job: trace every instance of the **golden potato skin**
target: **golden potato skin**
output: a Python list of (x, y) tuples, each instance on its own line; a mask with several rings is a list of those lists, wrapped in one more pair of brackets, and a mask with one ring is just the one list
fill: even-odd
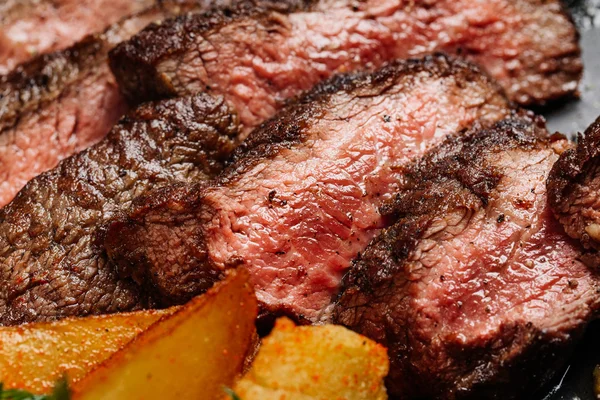
[(163, 311), (146, 311), (123, 314), (62, 320), (57, 322), (28, 324), (14, 327), (0, 327), (0, 382), (4, 383), (4, 388), (17, 388), (40, 394), (46, 393), (52, 390), (57, 380), (66, 375), (71, 383), (81, 379), (95, 366), (101, 363), (132, 340), (137, 335), (163, 316), (170, 314), (172, 310)]
[(388, 373), (389, 365), (386, 349), (380, 345), (343, 327), (333, 325), (296, 327), (293, 322), (280, 318), (271, 334), (265, 339), (249, 373), (236, 384), (234, 391), (243, 400), (313, 400), (317, 399), (374, 400), (385, 400), (387, 396), (383, 380)]
[(202, 296), (197, 297), (174, 313), (161, 319), (79, 382), (72, 386), (72, 400), (120, 399), (127, 400), (146, 399), (223, 399), (223, 387), (232, 385), (236, 377), (241, 374), (246, 356), (252, 344), (255, 330), (254, 322), (257, 315), (257, 302), (249, 282), (246, 270), (237, 270), (229, 273), (226, 279)]

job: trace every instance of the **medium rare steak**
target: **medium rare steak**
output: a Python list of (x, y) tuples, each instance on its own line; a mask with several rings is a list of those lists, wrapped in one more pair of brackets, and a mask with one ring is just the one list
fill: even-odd
[(11, 203), (0, 210), (0, 324), (8, 325), (73, 316), (117, 312), (147, 306), (149, 300), (130, 279), (120, 279), (107, 261), (102, 245), (102, 224), (131, 203), (132, 199), (154, 188), (177, 182), (196, 182), (213, 176), (222, 169), (224, 161), (230, 154), (237, 131), (237, 122), (222, 101), (200, 95), (195, 97), (178, 99), (143, 106), (120, 121), (105, 139), (89, 149), (63, 161), (56, 168), (31, 180)]
[(293, 12), (274, 11), (268, 7), (255, 7), (250, 0), (239, 6), (202, 15), (187, 15), (151, 26), (111, 52), (111, 66), (121, 87), (130, 98), (137, 101), (206, 91), (225, 96), (239, 114), (242, 122), (249, 130), (277, 112), (282, 102), (335, 73), (367, 68), (376, 68), (393, 59), (419, 56), (437, 51), (459, 54), (482, 66), (499, 81), (512, 99), (524, 105), (538, 104), (575, 94), (582, 71), (577, 31), (558, 0), (508, 0), (474, 1), (388, 0), (374, 1), (334, 0), (306, 0), (305, 6)]
[(547, 183), (550, 203), (555, 215), (563, 226), (568, 235), (581, 241), (583, 245), (588, 251), (582, 259), (592, 267), (600, 267), (600, 224), (600, 204), (598, 200), (600, 193), (600, 118), (590, 126), (583, 136), (580, 135), (577, 147), (564, 152), (553, 168)]
[(542, 120), (520, 113), (488, 129), (475, 129), (470, 133), (450, 139), (406, 171), (396, 198), (382, 208), (383, 216), (396, 223), (383, 231), (360, 256), (343, 280), (343, 289), (334, 308), (334, 321), (387, 345), (392, 367), (386, 383), (389, 393), (403, 398), (482, 399), (532, 398), (532, 392), (544, 384), (567, 358), (572, 343), (597, 311), (600, 280), (578, 259), (581, 253), (578, 244), (567, 237), (554, 219), (547, 203), (545, 181), (558, 156), (554, 149), (565, 147), (565, 139), (550, 140)]
[[(24, 185), (33, 177), (56, 166), (59, 161), (98, 142), (127, 110), (126, 104), (107, 65), (107, 52), (122, 40), (137, 32), (149, 23), (181, 11), (185, 4), (180, 0), (174, 0), (124, 20), (99, 35), (91, 36), (64, 51), (41, 56), (19, 67), (8, 75), (0, 77), (0, 206), (7, 204)], [(202, 2), (189, 0), (186, 7), (194, 7)]]
[(448, 135), (461, 131), (477, 121), (488, 124), (502, 118), (511, 111), (500, 90), (474, 66), (440, 56), (394, 63), (373, 74), (365, 73), (338, 76), (314, 89), (253, 132), (235, 153), (233, 164), (210, 186), (168, 188), (137, 200), (128, 219), (114, 222), (109, 229), (106, 242), (107, 251), (123, 275), (129, 275), (156, 293), (162, 302), (183, 301), (207, 288), (223, 270), (242, 264), (248, 268), (264, 311), (289, 314), (299, 319), (317, 321), (328, 305), (351, 261), (381, 229), (384, 223), (378, 211), (381, 202), (395, 192), (404, 166)]
[(141, 11), (153, 5), (155, 0), (4, 0), (0, 4), (0, 74), (6, 73), (17, 65), (30, 59), (37, 54), (51, 52), (67, 48), (87, 35), (104, 30), (108, 26), (127, 16)]

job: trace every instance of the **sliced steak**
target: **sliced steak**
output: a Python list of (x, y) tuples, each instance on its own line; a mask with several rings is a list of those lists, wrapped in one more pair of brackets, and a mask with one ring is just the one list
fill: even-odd
[(130, 205), (132, 199), (154, 188), (178, 182), (195, 182), (212, 177), (222, 169), (223, 163), (232, 150), (238, 124), (222, 101), (200, 95), (195, 97), (178, 99), (143, 106), (120, 121), (105, 139), (89, 149), (63, 161), (56, 168), (31, 180), (11, 203), (0, 210), (0, 324), (7, 325), (65, 317), (117, 312), (147, 306), (149, 300), (132, 280), (119, 278), (107, 260), (102, 245), (102, 225), (116, 213)]
[(600, 117), (579, 139), (579, 143), (576, 148), (565, 151), (553, 168), (547, 183), (550, 203), (555, 215), (563, 226), (568, 235), (581, 241), (584, 247), (588, 250), (582, 259), (591, 267), (600, 267), (600, 214)]
[[(126, 103), (120, 93), (107, 63), (107, 52), (122, 40), (129, 37), (150, 23), (182, 10), (184, 4), (180, 1), (173, 1), (160, 7), (156, 7), (120, 22), (102, 34), (88, 37), (67, 50), (39, 57), (19, 67), (8, 75), (0, 77), (0, 206), (7, 204), (24, 185), (33, 177), (56, 166), (59, 161), (100, 141), (127, 110)], [(187, 7), (193, 7), (204, 3), (190, 0)]]
[(336, 77), (313, 90), (256, 130), (236, 152), (233, 164), (210, 186), (169, 188), (137, 200), (130, 217), (112, 224), (107, 235), (106, 250), (124, 275), (129, 275), (156, 293), (161, 302), (184, 301), (212, 284), (208, 279), (228, 268), (243, 264), (249, 269), (264, 311), (288, 314), (302, 320), (317, 321), (329, 303), (351, 261), (384, 226), (377, 207), (395, 191), (403, 166), (448, 135), (458, 132), (477, 121), (494, 122), (511, 111), (500, 91), (489, 79), (473, 66), (441, 56), (394, 63), (373, 74), (363, 73)]
[(593, 275), (579, 259), (581, 253), (578, 244), (567, 237), (554, 219), (547, 203), (545, 181), (558, 156), (554, 150), (565, 146), (565, 140), (550, 140), (542, 120), (522, 114), (500, 122), (490, 129), (477, 129), (466, 135), (450, 139), (406, 171), (397, 197), (382, 208), (383, 215), (396, 223), (383, 231), (360, 256), (343, 280), (343, 290), (334, 307), (333, 320), (384, 344), (389, 350), (391, 369), (386, 385), (390, 393), (404, 399), (421, 398), (453, 399), (458, 398), (489, 399), (528, 398), (566, 361), (573, 341), (598, 310), (599, 276)]
[(87, 35), (102, 31), (108, 26), (129, 15), (137, 13), (153, 5), (155, 0), (3, 0), (0, 5), (0, 74), (5, 74), (17, 65), (30, 59), (38, 54), (56, 51), (69, 47)]
[(386, 61), (423, 55), (437, 51), (460, 54), (484, 67), (504, 88), (512, 99), (524, 105), (537, 104), (575, 94), (582, 71), (577, 31), (558, 0), (433, 1), (429, 0), (403, 1), (307, 0), (304, 7), (293, 12), (294, 6), (285, 12), (255, 6), (250, 0), (230, 9), (202, 15), (187, 15), (151, 26), (111, 52), (111, 66), (120, 85), (128, 97), (136, 101), (207, 91), (224, 96), (240, 114), (241, 121), (249, 130), (277, 112), (282, 102), (335, 73), (367, 68), (378, 68)]

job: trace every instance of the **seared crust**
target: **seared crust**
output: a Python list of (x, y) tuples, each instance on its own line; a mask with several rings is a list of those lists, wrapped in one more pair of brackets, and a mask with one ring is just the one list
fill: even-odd
[(27, 63), (21, 65), (9, 74), (0, 77), (0, 131), (15, 125), (21, 115), (37, 110), (45, 104), (53, 101), (60, 96), (65, 87), (81, 79), (81, 71), (87, 71), (106, 61), (108, 51), (107, 44), (101, 35), (96, 36), (92, 35), (73, 46), (63, 51), (40, 56)]
[(555, 215), (563, 226), (568, 235), (581, 241), (584, 247), (590, 251), (585, 258), (590, 265), (596, 267), (600, 266), (600, 256), (596, 253), (600, 248), (600, 211), (598, 207), (598, 196), (600, 192), (600, 163), (600, 117), (579, 138), (577, 147), (565, 151), (555, 165), (552, 170), (547, 183), (550, 204)]
[(0, 76), (0, 206), (7, 204), (28, 181), (39, 174), (54, 167), (63, 159), (96, 143), (103, 138), (128, 108), (124, 98), (120, 93), (107, 62), (108, 51), (118, 43), (130, 37), (149, 23), (191, 9), (201, 7), (210, 0), (165, 0), (144, 11), (126, 18), (99, 34), (88, 36), (78, 43), (62, 51), (39, 56), (27, 63), (21, 65), (8, 75)]
[(62, 162), (56, 168), (33, 179), (10, 204), (0, 210), (0, 324), (8, 325), (73, 316), (118, 312), (148, 306), (148, 299), (131, 279), (120, 279), (108, 262), (101, 246), (103, 235), (103, 223), (128, 207), (134, 198), (154, 188), (180, 182), (195, 182), (210, 178), (219, 173), (235, 145), (238, 123), (221, 100), (202, 95), (142, 106), (121, 121), (102, 142)]
[[(203, 222), (192, 210), (198, 209), (202, 204), (204, 183), (191, 185), (177, 184), (155, 190), (147, 195), (136, 198), (130, 210), (122, 216), (107, 223), (107, 232), (103, 243), (109, 258), (121, 276), (130, 277), (161, 306), (184, 304), (195, 296), (208, 290), (224, 276), (224, 270), (215, 265), (209, 258), (204, 235), (196, 226)], [(148, 232), (140, 226), (145, 224), (152, 225)], [(172, 254), (178, 254), (175, 262), (172, 258)], [(169, 251), (164, 251), (166, 243)]]
[(19, 65), (37, 57), (41, 54), (46, 54), (62, 50), (73, 45), (87, 36), (102, 32), (109, 26), (128, 16), (134, 15), (154, 5), (161, 0), (4, 0), (0, 2), (0, 74), (7, 74)]
[(40, 108), (59, 97), (67, 86), (81, 80), (95, 68), (99, 68), (101, 64), (107, 62), (108, 51), (121, 41), (129, 38), (136, 31), (131, 31), (132, 25), (140, 28), (150, 22), (185, 11), (208, 6), (202, 6), (203, 3), (211, 4), (209, 0), (162, 0), (156, 2), (155, 6), (135, 15), (126, 17), (120, 22), (108, 28), (105, 32), (89, 35), (74, 45), (64, 50), (38, 56), (30, 61), (20, 65), (8, 74), (0, 76), (0, 131), (14, 124), (22, 115)]
[[(456, 94), (451, 101), (474, 111), (478, 119), (495, 121), (510, 113), (511, 106), (495, 83), (470, 64), (441, 55), (434, 55), (421, 60), (397, 61), (375, 73), (356, 73), (334, 77), (287, 105), (278, 115), (255, 130), (235, 152), (230, 166), (209, 185), (183, 186), (161, 189), (136, 200), (127, 218), (117, 220), (109, 226), (105, 244), (109, 256), (124, 276), (132, 276), (163, 303), (181, 303), (209, 288), (221, 275), (223, 270), (247, 262), (242, 256), (233, 255), (222, 263), (213, 261), (214, 255), (206, 246), (215, 236), (224, 237), (227, 226), (212, 226), (223, 215), (223, 225), (235, 224), (236, 215), (227, 215), (227, 207), (233, 206), (245, 217), (249, 207), (256, 213), (266, 199), (255, 190), (237, 188), (250, 180), (258, 185), (270, 184), (260, 171), (255, 177), (256, 171), (269, 170), (269, 163), (285, 154), (302, 152), (304, 143), (309, 140), (313, 143), (320, 139), (315, 127), (324, 119), (338, 118), (331, 115), (324, 117), (332, 108), (339, 107), (342, 115), (348, 111), (346, 104), (365, 99), (378, 99), (409, 92), (416, 87), (426, 87), (433, 82), (443, 82), (448, 93)], [(263, 302), (262, 309), (264, 313), (286, 314), (300, 320), (306, 318), (286, 304)], [(276, 196), (285, 195), (283, 187), (281, 192), (271, 191), (266, 198), (275, 211), (280, 206), (283, 218), (293, 200), (283, 201)], [(239, 198), (221, 199), (218, 193), (229, 189), (240, 193)], [(378, 111), (361, 109), (356, 118)], [(293, 174), (277, 181), (289, 180), (292, 187), (295, 178)], [(401, 108), (398, 112), (399, 121), (406, 113)], [(289, 227), (283, 227), (282, 235), (286, 235)], [(321, 183), (315, 183), (311, 190), (315, 190)], [(366, 197), (362, 197), (362, 202), (371, 201)], [(298, 206), (292, 206), (291, 210), (302, 209)], [(215, 200), (208, 199), (214, 192)], [(313, 157), (317, 159), (322, 156), (317, 153)], [(342, 127), (344, 123), (353, 121), (340, 121)], [(245, 235), (236, 230), (238, 236)]]
[[(391, 363), (387, 386), (391, 394), (406, 398), (482, 398), (499, 399), (527, 397), (548, 381), (568, 356), (575, 338), (579, 336), (599, 307), (595, 296), (600, 280), (577, 261), (578, 249), (562, 239), (544, 210), (542, 194), (540, 202), (527, 200), (526, 191), (539, 180), (539, 176), (528, 176), (523, 162), (516, 159), (517, 185), (523, 185), (523, 190), (514, 190), (519, 197), (504, 198), (498, 203), (499, 185), (506, 173), (495, 164), (499, 155), (517, 152), (545, 162), (550, 146), (565, 144), (548, 137), (543, 120), (521, 113), (488, 129), (474, 128), (472, 132), (457, 138), (452, 138), (408, 169), (399, 194), (380, 211), (394, 224), (379, 235), (360, 256), (344, 279), (333, 313), (333, 320), (374, 339), (388, 347)], [(517, 210), (532, 208), (539, 216), (541, 222), (530, 221), (524, 232), (505, 239), (494, 229), (510, 222), (508, 214), (496, 214), (495, 207), (505, 208), (507, 200), (515, 203)], [(546, 296), (546, 291), (557, 292), (561, 299), (553, 298), (553, 311), (540, 320), (530, 319), (536, 312), (511, 315), (509, 310), (529, 303), (532, 310), (537, 309), (536, 299)], [(519, 279), (520, 274), (530, 274), (523, 266), (536, 270), (537, 260), (556, 263), (550, 270), (539, 264), (540, 274), (558, 278), (551, 284)], [(544, 245), (564, 248), (563, 260), (557, 262), (549, 253), (519, 262), (519, 252), (537, 254)], [(465, 234), (461, 241), (477, 240), (468, 235), (476, 226), (482, 217), (487, 231), (477, 233), (481, 241), (457, 244), (453, 237)], [(496, 300), (504, 289), (514, 294), (513, 303)], [(515, 251), (503, 262), (501, 248), (508, 246), (514, 241)], [(563, 275), (575, 279), (573, 284), (559, 280)], [(486, 259), (477, 259), (489, 251), (495, 256)], [(460, 253), (455, 261), (453, 250)]]
[[(516, 58), (521, 67), (509, 70), (513, 76), (506, 80), (515, 86), (505, 88), (512, 100), (524, 106), (534, 107), (542, 107), (555, 104), (559, 100), (571, 100), (579, 97), (579, 85), (582, 79), (584, 69), (581, 48), (579, 44), (580, 36), (572, 16), (564, 1), (532, 0), (518, 1), (524, 5), (529, 5), (533, 10), (547, 7), (549, 11), (546, 21), (541, 21), (532, 28), (529, 34), (536, 35), (546, 29), (554, 29), (559, 28), (564, 30), (563, 35), (557, 42), (561, 42), (565, 47), (556, 46), (544, 55), (544, 43), (542, 39), (537, 43), (541, 48), (537, 50), (544, 56), (531, 58), (525, 56)], [(544, 26), (544, 22), (549, 22), (549, 26)], [(560, 23), (552, 27), (558, 20)], [(503, 80), (507, 78), (499, 78)]]
[(245, 17), (266, 18), (271, 12), (290, 13), (297, 10), (306, 10), (318, 0), (230, 0), (230, 4), (220, 3), (221, 7), (209, 10), (203, 13), (195, 13), (185, 14), (159, 24), (152, 24), (130, 40), (124, 42), (110, 52), (110, 65), (124, 94), (134, 102), (172, 97), (178, 94), (176, 90), (171, 85), (155, 68), (161, 61), (185, 52), (194, 45), (194, 38)]
[[(437, 214), (446, 212), (458, 204), (474, 206), (477, 202), (484, 206), (488, 204), (489, 198), (503, 176), (494, 165), (485, 165), (486, 155), (511, 150), (516, 148), (528, 151), (536, 148), (547, 148), (549, 141), (544, 119), (529, 113), (522, 112), (508, 119), (499, 122), (490, 128), (477, 125), (463, 137), (451, 138), (420, 160), (405, 173), (404, 191), (400, 191), (392, 201), (381, 207), (381, 214), (396, 222), (402, 218), (411, 218), (417, 216), (424, 219), (418, 225), (427, 225)], [(397, 243), (415, 242), (421, 239), (418, 235), (413, 235), (410, 229), (400, 233)], [(410, 248), (406, 247), (402, 252), (407, 254)]]
[[(343, 36), (361, 35), (376, 48), (381, 45), (377, 40), (390, 41), (382, 59), (373, 60), (359, 52), (354, 57), (366, 57), (360, 66), (373, 69), (394, 58), (425, 55), (429, 51), (443, 51), (449, 54), (458, 54), (487, 68), (502, 85), (512, 100), (522, 105), (543, 105), (561, 98), (577, 96), (577, 87), (582, 75), (581, 49), (578, 44), (579, 35), (565, 6), (558, 0), (518, 0), (494, 5), (498, 15), (482, 16), (480, 22), (475, 16), (481, 12), (475, 5), (471, 13), (456, 16), (456, 26), (451, 25), (446, 29), (451, 32), (458, 28), (458, 37), (436, 42), (437, 31), (421, 33), (421, 26), (409, 28), (407, 38), (382, 39), (356, 28), (334, 40), (312, 49), (297, 48), (285, 41), (279, 44), (291, 47), (284, 51), (289, 57), (317, 63), (323, 58), (327, 58), (327, 49), (338, 46), (350, 55), (353, 44), (344, 42)], [(168, 97), (196, 91), (213, 90), (212, 85), (219, 86), (219, 77), (211, 76), (206, 66), (214, 61), (214, 56), (232, 68), (218, 73), (235, 73), (236, 69), (255, 68), (247, 63), (238, 63), (241, 55), (255, 57), (259, 63), (270, 64), (273, 71), (279, 68), (285, 75), (286, 65), (275, 65), (282, 61), (263, 55), (273, 50), (265, 43), (265, 51), (258, 46), (248, 44), (263, 38), (261, 31), (286, 36), (292, 23), (285, 14), (309, 12), (328, 14), (344, 9), (359, 13), (370, 5), (352, 1), (328, 3), (316, 0), (277, 1), (241, 0), (229, 7), (204, 14), (188, 15), (149, 27), (130, 40), (114, 49), (111, 55), (111, 66), (127, 97), (133, 101)], [(400, 4), (390, 1), (388, 5), (390, 13), (401, 13), (403, 19), (417, 19), (419, 14), (429, 14), (431, 10), (440, 9), (438, 13), (433, 12), (421, 23), (432, 24), (452, 13), (460, 14), (461, 6), (444, 4), (431, 5), (427, 0)], [(394, 45), (404, 49), (411, 44), (390, 44), (419, 39), (421, 34), (432, 37), (421, 54), (394, 49)], [(314, 26), (314, 17), (299, 16), (308, 18), (303, 27), (314, 32), (313, 36), (328, 38), (327, 27)], [(247, 37), (242, 39), (219, 36), (218, 31), (229, 25), (235, 31), (243, 31), (248, 28)], [(372, 15), (368, 12), (364, 18), (377, 25), (380, 11), (375, 6)], [(232, 52), (229, 48), (220, 55), (220, 49), (226, 47), (229, 39), (231, 46), (239, 49), (231, 60)], [(549, 42), (541, 39), (546, 31), (553, 39)], [(320, 67), (326, 69), (328, 63), (336, 64), (329, 59)], [(259, 69), (254, 74), (256, 78), (264, 71)], [(310, 74), (323, 74), (318, 68)], [(331, 59), (345, 57), (342, 52)], [(304, 50), (316, 58), (312, 61)], [(348, 16), (342, 12), (339, 17), (343, 19)], [(345, 64), (342, 71), (349, 71)], [(383, 21), (383, 29), (389, 29)], [(265, 82), (257, 82), (259, 88)]]
[(327, 109), (326, 104), (331, 96), (340, 92), (345, 92), (349, 95), (359, 97), (373, 97), (384, 94), (387, 90), (403, 79), (426, 71), (432, 79), (448, 76), (453, 76), (459, 86), (474, 83), (493, 89), (487, 93), (489, 103), (501, 108), (509, 103), (502, 97), (502, 89), (476, 66), (460, 59), (450, 58), (443, 54), (439, 53), (419, 59), (397, 60), (374, 72), (360, 72), (336, 75), (314, 87), (311, 91), (287, 102), (286, 106), (273, 118), (262, 124), (234, 151), (232, 166), (228, 168), (218, 177), (222, 184), (230, 182), (261, 160), (273, 157), (283, 148), (290, 148), (304, 141), (312, 123), (320, 118)]

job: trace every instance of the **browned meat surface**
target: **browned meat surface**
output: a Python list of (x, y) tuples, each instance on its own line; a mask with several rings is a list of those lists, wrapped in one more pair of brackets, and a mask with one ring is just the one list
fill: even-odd
[(600, 218), (600, 117), (579, 139), (579, 143), (576, 148), (565, 151), (553, 168), (548, 181), (549, 200), (555, 215), (563, 226), (568, 235), (579, 240), (588, 251), (583, 258), (591, 267), (600, 267), (600, 261)]
[(47, 53), (67, 48), (87, 35), (102, 31), (108, 26), (127, 16), (141, 11), (153, 5), (154, 0), (0, 0), (0, 74), (6, 73), (17, 65), (30, 59), (39, 53)]
[(41, 56), (19, 67), (8, 75), (0, 77), (0, 206), (6, 205), (31, 178), (56, 166), (59, 161), (94, 144), (103, 138), (128, 108), (107, 65), (107, 52), (118, 43), (134, 34), (151, 22), (192, 7), (204, 7), (209, 1), (188, 0), (185, 7), (182, 0), (174, 0), (170, 3), (164, 2), (163, 6), (150, 9), (118, 23), (102, 34), (91, 36), (64, 51)]
[(237, 131), (237, 123), (222, 100), (215, 100), (202, 95), (191, 98), (183, 98), (143, 106), (120, 121), (105, 139), (89, 149), (63, 161), (54, 169), (31, 180), (11, 203), (0, 210), (0, 326), (71, 316), (80, 316), (136, 309), (148, 305), (149, 299), (132, 280), (119, 278), (107, 260), (102, 247), (102, 225), (117, 213), (130, 205), (132, 199), (154, 188), (178, 182), (197, 182), (213, 176), (221, 170), (224, 161), (230, 154)]
[(529, 398), (566, 360), (572, 344), (599, 308), (600, 277), (592, 273), (579, 259), (581, 253), (578, 244), (567, 237), (553, 217), (547, 202), (545, 181), (558, 156), (555, 151), (565, 145), (565, 140), (549, 140), (543, 121), (522, 113), (501, 122), (489, 129), (475, 129), (470, 133), (449, 140), (407, 170), (396, 198), (382, 208), (383, 215), (396, 222), (377, 237), (361, 255), (344, 278), (342, 292), (334, 308), (334, 320), (388, 346), (392, 369), (387, 379), (387, 390), (403, 399), (422, 398), (453, 399), (457, 398), (490, 399)]
[(373, 74), (365, 73), (337, 77), (317, 87), (255, 131), (237, 151), (232, 165), (212, 185), (169, 188), (137, 200), (130, 217), (112, 224), (107, 235), (107, 251), (124, 275), (129, 275), (155, 293), (163, 303), (180, 302), (206, 289), (223, 270), (242, 264), (248, 268), (265, 311), (287, 314), (314, 322), (321, 318), (351, 261), (385, 225), (377, 208), (395, 192), (404, 166), (448, 135), (460, 132), (477, 121), (485, 125), (498, 120), (510, 113), (510, 107), (498, 88), (474, 66), (440, 56), (394, 63)]
[(461, 55), (482, 66), (501, 83), (511, 99), (525, 105), (538, 104), (575, 94), (582, 71), (577, 31), (558, 0), (518, 0), (464, 1), (396, 0), (365, 1), (343, 0), (306, 0), (304, 7), (275, 11), (268, 7), (257, 7), (249, 0), (234, 8), (202, 15), (183, 16), (148, 28), (115, 49), (111, 55), (111, 65), (120, 85), (131, 99), (137, 101), (206, 91), (224, 96), (237, 112), (248, 131), (276, 113), (283, 102), (335, 73), (367, 68), (374, 69), (393, 59), (419, 56), (437, 51)]

